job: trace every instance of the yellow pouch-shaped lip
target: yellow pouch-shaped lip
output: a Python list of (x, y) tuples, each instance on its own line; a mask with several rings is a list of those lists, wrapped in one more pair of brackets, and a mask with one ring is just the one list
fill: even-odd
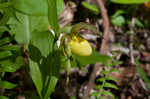
[(88, 41), (82, 38), (75, 36), (71, 39), (73, 40), (70, 40), (69, 45), (70, 43), (72, 53), (73, 53), (79, 56), (90, 56), (92, 52), (92, 50), (91, 46), (88, 42)]

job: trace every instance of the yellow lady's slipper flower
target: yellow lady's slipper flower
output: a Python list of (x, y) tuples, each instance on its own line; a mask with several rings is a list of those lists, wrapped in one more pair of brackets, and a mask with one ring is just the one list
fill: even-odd
[(72, 36), (74, 37), (70, 40), (69, 45), (70, 43), (72, 53), (73, 53), (79, 56), (90, 56), (92, 54), (92, 50), (91, 46), (88, 42), (88, 41), (78, 36)]

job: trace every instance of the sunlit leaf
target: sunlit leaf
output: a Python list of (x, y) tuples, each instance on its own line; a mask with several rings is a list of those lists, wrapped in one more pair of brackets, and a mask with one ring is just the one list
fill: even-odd
[(11, 89), (16, 87), (16, 84), (11, 83), (7, 81), (0, 81), (0, 88)]
[(16, 0), (14, 7), (18, 10), (26, 14), (32, 15), (36, 15), (41, 16), (47, 15), (48, 10), (46, 9), (48, 9), (47, 5), (47, 1), (45, 0), (38, 0), (38, 3), (37, 0)]
[(103, 88), (103, 86), (101, 85), (96, 85), (96, 87), (95, 88), (99, 90)]
[(35, 30), (39, 32), (48, 31), (48, 18), (45, 16), (30, 16), (23, 14), (19, 12), (16, 12), (16, 15), (17, 19), (14, 17), (13, 17), (8, 21), (8, 25), (9, 24), (11, 29), (10, 32), (11, 33), (15, 35), (15, 38), (18, 43), (24, 43), (27, 49), (29, 44), (29, 43), (31, 39), (32, 32), (36, 31)]
[(97, 96), (95, 97), (99, 96), (99, 93), (98, 92), (92, 92), (91, 96), (92, 95), (93, 96)]
[(10, 57), (9, 59), (0, 61), (1, 66), (0, 71), (1, 72), (14, 72), (20, 68), (20, 67), (24, 65), (24, 58), (23, 60), (22, 56), (18, 56), (14, 62), (10, 60)]
[(10, 39), (12, 38), (6, 37), (2, 39), (0, 39), (0, 46), (8, 43), (12, 40)]
[(121, 16), (118, 16), (114, 18), (111, 19), (112, 24), (118, 26), (123, 26), (125, 23), (125, 18), (124, 17), (120, 15)]
[(111, 83), (105, 82), (104, 85), (104, 87), (116, 89), (117, 89), (119, 88), (115, 85)]
[(122, 4), (139, 4), (150, 1), (150, 0), (111, 0), (112, 2)]
[(0, 49), (1, 50), (14, 51), (18, 51), (22, 48), (21, 47), (20, 45), (3, 45), (5, 46), (1, 46)]
[(4, 8), (6, 9), (3, 9), (3, 16), (0, 20), (0, 24), (1, 22), (0, 26), (2, 26), (6, 24), (9, 19), (11, 13), (9, 9), (8, 8)]
[[(37, 0), (14, 0), (16, 1), (14, 5), (14, 8), (25, 14), (35, 16), (47, 16), (48, 14), (48, 9), (47, 0), (38, 0), (38, 3)], [(56, 0), (57, 4), (57, 9), (58, 15), (63, 11), (64, 7), (64, 1), (62, 0)]]
[(110, 93), (112, 92), (106, 91), (105, 90), (100, 93), (103, 95), (107, 95), (112, 97), (112, 99), (116, 99), (115, 98), (114, 94)]
[(106, 70), (101, 70), (103, 71), (99, 72), (105, 75), (109, 74), (110, 72)]
[(42, 55), (42, 56), (46, 56), (45, 57), (49, 54), (50, 54), (51, 51), (52, 53), (53, 42), (54, 38), (52, 34), (48, 31), (42, 32), (37, 31), (33, 31), (32, 34), (31, 40), (31, 44), (37, 48), (38, 48)]
[(144, 26), (142, 22), (137, 18), (136, 17), (135, 23), (137, 26), (143, 28)]
[(104, 82), (105, 80), (105, 78), (103, 76), (102, 78), (98, 78), (97, 81), (100, 82)]
[(57, 10), (57, 14), (59, 15), (63, 12), (64, 8), (64, 0), (56, 0)]
[(84, 1), (83, 0), (82, 4), (84, 7), (96, 13), (97, 15), (99, 12), (99, 8), (96, 6), (92, 4), (88, 3)]
[(9, 2), (0, 3), (0, 9), (3, 9), (13, 5), (15, 3), (13, 1), (9, 1)]
[(126, 12), (122, 10), (118, 10), (110, 17), (114, 18), (125, 13)]
[(106, 78), (105, 76), (106, 80), (113, 80), (111, 81), (117, 82), (117, 79), (111, 76), (106, 76)]
[(0, 51), (0, 59), (8, 57), (12, 55), (13, 54), (9, 51)]

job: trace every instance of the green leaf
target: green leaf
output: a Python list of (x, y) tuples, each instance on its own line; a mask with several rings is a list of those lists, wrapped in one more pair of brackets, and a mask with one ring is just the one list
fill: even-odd
[(105, 80), (105, 78), (101, 77), (103, 78), (98, 78), (97, 81), (100, 82), (104, 82)]
[(64, 9), (64, 0), (56, 0), (57, 8), (57, 12), (59, 16), (63, 11)]
[(10, 10), (8, 8), (4, 8), (6, 9), (3, 9), (3, 16), (0, 20), (0, 24), (1, 22), (0, 26), (2, 26), (6, 24), (9, 19), (10, 15)]
[(38, 3), (37, 0), (16, 0), (15, 4), (14, 5), (15, 9), (16, 9), (26, 14), (31, 15), (42, 16), (47, 15), (48, 10), (46, 9), (48, 9), (46, 0), (38, 0)]
[(47, 90), (44, 96), (44, 99), (48, 99), (54, 90), (58, 80), (56, 77), (52, 76), (50, 79), (50, 81), (48, 85)]
[(146, 84), (148, 89), (149, 88), (150, 90), (150, 80), (147, 75), (145, 71), (139, 66), (136, 66), (136, 68), (140, 76), (144, 81)]
[(111, 80), (115, 82), (117, 82), (117, 79), (111, 76), (106, 76), (105, 79), (107, 80)]
[(14, 2), (10, 1), (12, 2), (5, 2), (0, 4), (0, 9), (3, 9), (13, 5)]
[(150, 0), (111, 0), (112, 2), (122, 4), (139, 4), (144, 3), (150, 1)]
[(9, 98), (4, 96), (0, 96), (0, 99), (9, 99)]
[(0, 71), (1, 72), (14, 72), (20, 68), (20, 67), (24, 65), (24, 59), (20, 56), (18, 56), (15, 61), (16, 62), (11, 61), (10, 59), (8, 60), (0, 61), (1, 66)]
[(116, 89), (117, 89), (119, 88), (115, 85), (107, 82), (105, 84), (104, 82), (104, 87)]
[(0, 81), (0, 88), (11, 89), (15, 88), (16, 86), (16, 84), (11, 83), (7, 81)]
[(59, 77), (60, 68), (61, 58), (60, 60), (61, 56), (60, 58), (61, 52), (60, 53), (59, 49), (56, 49), (54, 50), (53, 51), (53, 52), (49, 54), (46, 58), (44, 58), (42, 63), (40, 67), (41, 67), (42, 75), (43, 73), (44, 78), (48, 75), (50, 75), (50, 78), (52, 76)]
[(99, 90), (100, 90), (104, 87), (101, 85), (96, 85), (96, 87), (95, 88)]
[(76, 97), (74, 96), (70, 96), (69, 99), (76, 99)]
[(115, 12), (116, 13), (111, 16), (113, 18), (114, 18), (125, 13), (126, 12), (122, 10), (118, 10)]
[(12, 55), (13, 54), (9, 51), (0, 51), (0, 59), (8, 57)]
[(83, 0), (82, 4), (84, 7), (96, 13), (97, 15), (99, 12), (99, 8), (96, 6), (92, 4), (88, 3), (84, 1)]
[(144, 26), (142, 22), (137, 18), (136, 17), (135, 23), (137, 26), (143, 28)]
[[(45, 0), (38, 0), (38, 3), (37, 0), (23, 0), (19, 1), (21, 0), (16, 0), (15, 5), (14, 3), (14, 8), (23, 13), (28, 15), (37, 16), (47, 16), (48, 14), (48, 8), (47, 1)], [(60, 14), (64, 9), (64, 1), (62, 0), (56, 0), (57, 4), (57, 10), (59, 16)]]
[(41, 55), (46, 57), (47, 56), (52, 52), (54, 37), (53, 36), (49, 31), (43, 32), (33, 31), (35, 32), (32, 32), (31, 44), (37, 48), (38, 48), (41, 53)]
[(0, 61), (1, 66), (0, 71), (1, 72), (15, 72), (17, 70), (13, 68), (14, 65), (12, 61), (8, 60), (3, 60), (5, 61)]
[(104, 63), (104, 66), (111, 67), (113, 65), (109, 63)]
[(116, 99), (115, 98), (114, 94), (110, 93), (112, 92), (106, 91), (105, 90), (100, 93), (103, 95), (107, 95), (112, 97), (112, 99)]
[(21, 47), (20, 45), (6, 45), (1, 47), (0, 46), (0, 50), (4, 50), (13, 51), (18, 51), (22, 48)]
[(15, 39), (16, 39), (18, 43), (24, 43), (26, 46), (27, 48), (28, 43), (29, 45), (31, 30), (30, 32), (30, 27), (29, 16), (21, 14), (22, 13), (16, 13), (16, 15), (20, 21), (21, 22), (17, 22), (19, 21), (13, 18), (10, 20), (9, 20), (8, 24), (10, 24), (10, 29), (11, 27), (10, 33), (16, 34), (15, 35)]
[(56, 38), (57, 39), (58, 39), (59, 33), (59, 29), (58, 18), (57, 13), (56, 0), (47, 0), (48, 4), (48, 18), (50, 26), (53, 30), (55, 32)]
[(88, 56), (78, 56), (74, 55), (73, 57), (72, 66), (84, 66), (88, 64), (101, 63), (99, 62), (103, 63), (106, 63), (111, 60), (112, 60), (112, 58), (108, 56), (101, 55), (100, 53), (93, 50), (93, 51), (92, 55)]
[(10, 37), (6, 37), (2, 39), (0, 39), (0, 46), (1, 46), (10, 42), (11, 40), (11, 38)]
[(32, 60), (30, 58), (29, 62), (30, 74), (32, 79), (34, 83), (38, 93), (40, 96), (41, 97), (42, 97), (42, 93), (41, 95), (43, 86), (43, 80), (41, 72), (38, 64)]
[(90, 95), (98, 97), (99, 95), (99, 93), (97, 92), (92, 92), (92, 94)]
[(121, 16), (118, 16), (114, 18), (111, 19), (112, 24), (118, 26), (123, 26), (125, 23), (125, 18), (124, 17), (120, 15)]
[(49, 24), (47, 16), (29, 16), (30, 28), (31, 32), (36, 31), (43, 32), (44, 31), (48, 31), (48, 28)]
[[(34, 66), (33, 70), (34, 70), (32, 74), (31, 75), (32, 78), (36, 87), (40, 96), (41, 92), (42, 89), (42, 93), (44, 93), (45, 95), (47, 87), (44, 86), (47, 86), (47, 77), (48, 75), (50, 79), (51, 76), (53, 76), (57, 77), (59, 75), (60, 67), (60, 56), (59, 58), (60, 52), (55, 50), (52, 52), (47, 55), (49, 56), (43, 57), (41, 53), (41, 52), (38, 48), (33, 45), (30, 45), (29, 48), (30, 57), (30, 61), (33, 63), (34, 61)], [(42, 88), (40, 87), (37, 86), (42, 86)], [(43, 87), (42, 85), (41, 83), (43, 83)], [(35, 67), (36, 71), (34, 69)], [(53, 43), (52, 41), (51, 43)], [(39, 88), (41, 89), (38, 89)]]
[(110, 72), (106, 70), (101, 70), (103, 71), (99, 72), (105, 75), (109, 74)]
[(23, 43), (27, 46), (25, 47), (28, 48), (29, 43), (31, 39), (32, 32), (37, 31), (41, 32), (46, 31), (48, 31), (48, 20), (46, 16), (28, 16), (24, 14), (17, 12), (16, 13), (17, 20), (15, 17), (13, 17), (8, 21), (8, 25), (9, 24), (11, 29), (10, 32), (11, 33), (15, 34), (15, 39), (16, 39), (18, 43)]

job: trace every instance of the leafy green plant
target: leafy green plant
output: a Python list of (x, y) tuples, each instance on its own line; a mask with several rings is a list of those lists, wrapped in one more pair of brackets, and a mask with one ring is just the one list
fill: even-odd
[(118, 10), (115, 12), (116, 13), (112, 15), (111, 18), (111, 23), (116, 26), (123, 26), (124, 25), (126, 21), (123, 15), (122, 17), (122, 14), (126, 13), (122, 10)]
[[(0, 4), (0, 15), (3, 17), (0, 17), (0, 24), (1, 22), (0, 27), (0, 88), (5, 88), (3, 89), (9, 90), (14, 88), (18, 85), (13, 83), (12, 83), (8, 81), (4, 80), (5, 74), (9, 72), (16, 72), (20, 67), (24, 65), (24, 60), (22, 56), (22, 49), (21, 45), (15, 44), (12, 43), (13, 39), (14, 40), (13, 36), (8, 36), (11, 35), (7, 32), (9, 29), (6, 25), (7, 22), (12, 13), (9, 13), (9, 11), (12, 10), (8, 7), (11, 6), (13, 2), (4, 2)], [(3, 99), (8, 99), (7, 97), (3, 96), (1, 95), (3, 94), (0, 94), (0, 98)]]
[[(57, 60), (59, 54), (56, 54), (56, 53), (60, 53), (57, 47), (55, 48), (53, 47), (54, 37), (48, 30), (49, 20), (52, 28), (58, 35), (59, 27), (58, 29), (57, 14), (56, 2), (55, 0), (51, 0), (45, 1), (47, 0), (40, 0), (41, 4), (38, 2), (34, 0), (29, 1), (21, 1), (13, 0), (13, 2), (9, 2), (11, 1), (1, 3), (1, 7), (2, 15), (3, 16), (0, 21), (4, 24), (1, 27), (1, 31), (4, 32), (5, 28), (7, 29), (6, 31), (11, 33), (11, 35), (14, 35), (17, 42), (21, 44), (23, 42), (25, 46), (29, 52), (30, 56), (29, 61), (30, 73), (33, 81), (37, 89), (37, 91), (41, 99), (48, 99), (50, 95), (53, 91), (57, 81), (57, 78), (54, 76), (58, 76), (59, 70), (59, 65), (61, 64), (55, 65), (55, 70), (50, 69), (47, 66), (51, 64), (53, 67), (54, 63), (54, 62), (53, 58), (49, 63), (50, 56), (54, 58)], [(22, 48), (18, 45), (10, 45), (11, 38), (3, 38), (5, 39), (1, 39), (0, 54), (1, 58), (0, 56), (1, 62), (0, 60), (1, 70), (1, 75), (4, 76), (5, 72), (15, 72), (24, 62), (22, 57), (17, 57), (19, 53), (20, 56), (21, 54), (22, 53), (18, 51)], [(1, 81), (0, 86), (6, 88), (6, 89), (10, 89), (15, 87), (15, 85), (5, 81)], [(44, 9), (39, 10), (39, 7), (45, 7), (47, 6), (45, 13), (44, 14)], [(63, 4), (63, 0), (60, 0), (62, 1), (58, 4)], [(8, 30), (5, 25), (10, 26)], [(55, 54), (51, 54), (52, 50)], [(42, 69), (39, 67), (43, 65)], [(43, 69), (48, 70), (48, 71), (43, 71), (45, 70)], [(48, 10), (50, 10), (49, 13), (48, 12), (47, 14)], [(51, 73), (49, 70), (53, 71)], [(53, 11), (56, 12), (56, 13), (53, 13)], [(56, 26), (57, 24), (57, 28), (55, 28)], [(60, 10), (59, 7), (58, 10)]]
[[(0, 87), (3, 88), (8, 89), (12, 89), (16, 87), (17, 85), (7, 81), (3, 80), (4, 77), (7, 72), (16, 72), (20, 67), (24, 65), (24, 61), (22, 56), (21, 55), (21, 46), (19, 45), (13, 45), (11, 44), (12, 38), (13, 37), (1, 37), (0, 42)], [(4, 34), (3, 32), (2, 34)]]
[[(62, 30), (59, 28), (58, 19), (58, 15), (63, 11), (64, 5), (64, 0), (39, 0), (38, 2), (35, 0), (13, 0), (11, 1), (4, 1), (1, 3), (0, 10), (2, 12), (2, 16), (1, 21), (4, 24), (0, 27), (0, 31), (4, 32), (4, 30), (10, 33), (10, 35), (14, 37), (18, 44), (10, 44), (10, 38), (1, 39), (0, 44), (0, 51), (1, 49), (0, 55), (1, 59), (5, 59), (6, 61), (0, 61), (1, 67), (5, 67), (2, 71), (2, 75), (4, 75), (4, 72), (14, 72), (25, 62), (22, 62), (21, 52), (19, 52), (21, 48), (19, 44), (24, 44), (27, 50), (29, 55), (28, 59), (29, 63), (30, 74), (39, 96), (35, 97), (42, 99), (49, 99), (51, 94), (54, 90), (58, 80), (59, 80), (59, 72), (62, 66), (64, 66), (68, 76), (71, 67), (81, 67), (87, 64), (92, 64), (98, 62), (106, 63), (112, 58), (100, 54), (93, 49), (91, 54), (88, 56), (79, 56), (72, 53), (70, 47), (69, 42), (64, 41), (67, 39), (69, 40), (73, 35), (81, 35), (77, 32), (82, 29), (87, 29), (91, 31), (97, 35), (100, 35), (98, 31), (94, 26), (84, 23), (80, 23), (73, 25), (68, 34), (66, 33), (63, 40), (61, 40), (61, 44), (62, 45), (58, 46), (58, 41)], [(0, 85), (8, 85), (3, 88), (13, 88), (16, 86), (5, 81), (0, 83)], [(9, 61), (11, 55), (14, 61), (12, 62)], [(13, 65), (15, 69), (9, 68)], [(14, 52), (16, 56), (12, 56), (13, 55)]]
[[(131, 20), (128, 19), (130, 18), (126, 18), (122, 15), (124, 14), (127, 15), (128, 13), (123, 10), (117, 10), (111, 17), (111, 23), (115, 26), (125, 26), (123, 25), (127, 23), (130, 24)], [(143, 28), (144, 26), (144, 24), (137, 18), (136, 17), (135, 23), (136, 27), (138, 27)]]
[(101, 84), (97, 84), (95, 88), (97, 90), (90, 95), (97, 97), (95, 98), (98, 99), (107, 99), (106, 96), (109, 96), (113, 99), (115, 99), (115, 95), (111, 92), (105, 89), (105, 88), (109, 88), (117, 90), (119, 89), (116, 85), (109, 82), (110, 81), (116, 82), (117, 84), (117, 79), (109, 75), (110, 73), (114, 72), (118, 72), (120, 71), (111, 67), (121, 63), (120, 61), (112, 61), (112, 63), (107, 63), (109, 64), (105, 63), (105, 66), (107, 66), (107, 70), (103, 70), (99, 73), (103, 75), (103, 77), (98, 78), (97, 81), (99, 83), (103, 83)]

